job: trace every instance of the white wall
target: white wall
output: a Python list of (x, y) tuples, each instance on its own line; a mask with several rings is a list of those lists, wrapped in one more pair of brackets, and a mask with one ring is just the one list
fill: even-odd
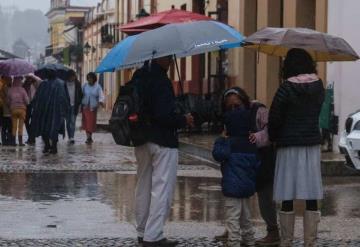
[[(340, 62), (328, 63), (327, 72), (327, 81), (335, 81), (335, 114), (339, 116), (339, 133), (341, 133), (344, 128), (345, 121), (348, 115), (356, 110), (360, 109), (360, 61), (355, 62)], [(328, 5), (328, 33), (342, 37), (351, 45), (358, 54), (360, 54), (360, 0), (348, 0), (344, 1), (334, 0), (329, 0)], [(335, 137), (334, 146), (337, 147), (339, 135)]]

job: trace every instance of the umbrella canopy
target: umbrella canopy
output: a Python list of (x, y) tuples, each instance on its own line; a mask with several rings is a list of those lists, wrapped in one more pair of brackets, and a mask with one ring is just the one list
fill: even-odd
[(252, 48), (264, 53), (271, 55), (285, 57), (288, 51), (292, 48), (300, 48), (305, 50), (312, 56), (315, 61), (353, 61), (359, 59), (359, 56), (345, 40), (339, 37), (316, 31), (311, 29), (301, 28), (269, 28), (269, 27), (260, 30), (245, 39), (245, 47)]
[(138, 20), (121, 26), (120, 29), (121, 31), (131, 35), (136, 34), (154, 29), (168, 24), (175, 23), (189, 22), (193, 21), (208, 20), (214, 20), (209, 17), (199, 14), (187, 11), (175, 9), (161, 12), (145, 17), (141, 18)]
[(46, 64), (42, 66), (35, 71), (35, 75), (36, 75), (43, 79), (48, 78), (52, 78), (56, 77), (59, 78), (63, 80), (67, 80), (68, 73), (70, 72), (71, 68), (69, 68), (63, 65), (64, 64)]
[(9, 76), (22, 76), (27, 74), (32, 73), (35, 71), (35, 67), (24, 59), (12, 58), (13, 59), (3, 60), (5, 61), (0, 61), (0, 75)]
[(121, 69), (134, 67), (148, 60), (161, 57), (172, 55), (179, 57), (191, 56), (207, 52), (236, 47), (241, 46), (244, 38), (241, 34), (234, 29), (222, 23), (214, 21), (199, 21), (197, 22), (170, 24), (160, 28), (129, 37), (125, 39), (114, 47), (101, 62), (96, 71), (98, 73), (115, 71), (117, 69)]

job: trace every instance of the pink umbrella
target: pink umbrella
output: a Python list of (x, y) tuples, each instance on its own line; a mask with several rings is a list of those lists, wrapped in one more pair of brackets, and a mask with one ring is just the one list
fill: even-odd
[(5, 61), (0, 61), (0, 75), (7, 76), (22, 76), (27, 74), (32, 73), (35, 71), (35, 67), (24, 59), (12, 58), (14, 59), (3, 60)]

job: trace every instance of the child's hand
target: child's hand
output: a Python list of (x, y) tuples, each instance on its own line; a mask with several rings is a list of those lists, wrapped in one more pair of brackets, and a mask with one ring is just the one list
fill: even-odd
[(221, 135), (222, 137), (227, 138), (228, 136), (226, 130), (224, 130)]
[(250, 143), (255, 144), (256, 144), (257, 139), (255, 133), (250, 133), (249, 135), (249, 139)]

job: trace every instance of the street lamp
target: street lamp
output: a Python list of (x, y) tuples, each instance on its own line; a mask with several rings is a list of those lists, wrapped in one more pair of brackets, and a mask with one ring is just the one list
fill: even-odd
[(86, 57), (88, 55), (92, 47), (90, 46), (88, 42), (87, 41), (83, 48), (84, 52), (85, 55), (86, 53)]

